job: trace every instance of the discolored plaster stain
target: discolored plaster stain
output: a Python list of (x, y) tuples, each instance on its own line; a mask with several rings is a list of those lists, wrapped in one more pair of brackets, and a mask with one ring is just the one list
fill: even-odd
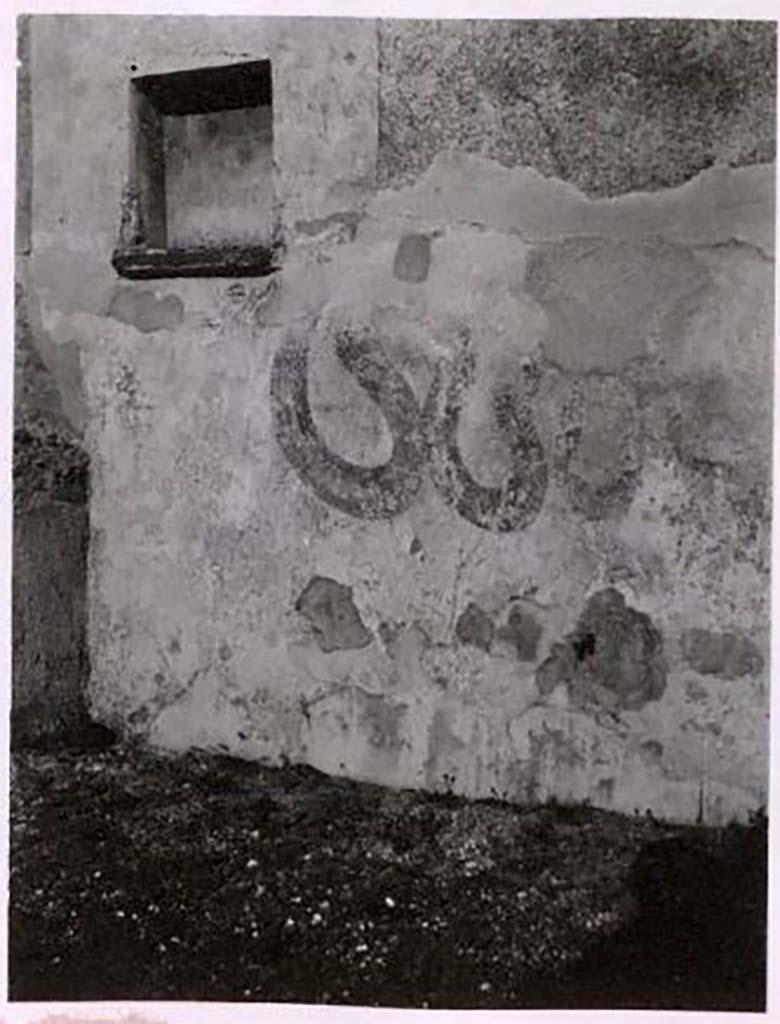
[(450, 707), (436, 707), (428, 729), (428, 752), (424, 767), (426, 784), (430, 788), (436, 788), (441, 784), (444, 772), (460, 759), (460, 755), (467, 745), (453, 730), (453, 713)]
[(458, 618), (455, 631), (457, 638), (461, 643), (475, 646), (486, 652), (490, 649), (494, 634), (494, 625), (489, 615), (475, 603), (471, 601)]
[(695, 703), (699, 703), (707, 701), (709, 696), (707, 689), (700, 681), (693, 679), (686, 682), (686, 699)]
[(431, 258), (431, 240), (429, 236), (421, 234), (407, 234), (401, 238), (396, 250), (393, 266), (393, 274), (398, 280), (408, 283), (422, 283), (427, 280), (430, 268)]
[(575, 372), (597, 370), (606, 373), (616, 372), (647, 353), (650, 338), (658, 348), (674, 345), (692, 308), (692, 299), (710, 283), (709, 273), (691, 251), (660, 239), (617, 241), (594, 237), (573, 239), (538, 247), (530, 254), (525, 275), (525, 287), (547, 314), (548, 328), (543, 341), (544, 356), (564, 370)]
[(385, 620), (382, 620), (377, 627), (377, 632), (380, 640), (387, 650), (393, 650), (403, 629), (403, 624)]
[(568, 685), (571, 681), (576, 667), (575, 653), (570, 643), (558, 642), (552, 645), (549, 655), (537, 670), (535, 677), (537, 688), (542, 696), (547, 697), (562, 683)]
[(356, 211), (339, 211), (322, 218), (296, 221), (294, 227), (296, 232), (307, 237), (316, 237), (335, 228), (340, 240), (354, 241), (358, 227), (362, 218), (362, 214)]
[(599, 780), (596, 789), (596, 796), (599, 803), (608, 805), (612, 802), (614, 795), (615, 779), (610, 777)]
[(106, 314), (121, 322), (134, 327), (143, 333), (151, 333), (162, 330), (171, 331), (181, 324), (184, 317), (184, 304), (178, 296), (171, 294), (158, 299), (154, 292), (137, 290), (131, 287), (120, 287), (114, 292)]
[(520, 662), (534, 662), (537, 657), (538, 646), (543, 631), (541, 626), (529, 612), (519, 607), (513, 607), (510, 611), (505, 624), (497, 629), (491, 653), (495, 653), (499, 647), (504, 651), (510, 651)]
[(309, 621), (315, 632), (319, 646), (325, 653), (337, 650), (362, 649), (371, 643), (371, 635), (365, 627), (353, 602), (351, 588), (327, 577), (316, 576), (312, 578), (296, 602), (295, 609)]
[(148, 401), (144, 398), (135, 368), (122, 361), (117, 368), (113, 383), (118, 397), (117, 408), (120, 420), (127, 429), (133, 431), (139, 428), (143, 420), (145, 414), (151, 407)]
[(631, 387), (615, 375), (589, 374), (573, 381), (562, 394), (553, 464), (562, 481), (572, 507), (593, 522), (615, 512), (624, 512), (629, 505), (639, 482), (642, 465), (642, 450), (636, 398)]
[(633, 710), (661, 697), (666, 688), (667, 668), (663, 653), (662, 638), (649, 616), (628, 606), (622, 594), (613, 588), (607, 588), (591, 596), (574, 632), (554, 645), (549, 656), (536, 672), (536, 683), (541, 694), (547, 696), (561, 683), (566, 685), (572, 700), (579, 705), (600, 705), (616, 709)]
[(359, 719), (361, 734), (367, 735), (369, 744), (380, 751), (400, 752), (404, 747), (403, 724), (408, 712), (408, 706), (404, 704), (393, 704), (380, 694), (371, 694), (361, 693), (360, 721)]
[(531, 729), (528, 736), (529, 756), (528, 764), (530, 779), (535, 782), (537, 799), (551, 768), (556, 771), (566, 767), (579, 771), (587, 765), (588, 761), (579, 748), (574, 738), (564, 730), (543, 720), (539, 729)]
[(702, 629), (693, 629), (685, 631), (681, 638), (682, 653), (688, 665), (701, 675), (713, 675), (728, 680), (733, 680), (760, 672), (764, 665), (764, 658), (754, 642), (741, 633), (731, 632), (713, 632)]
[(653, 739), (649, 739), (642, 742), (640, 746), (640, 755), (645, 763), (650, 764), (658, 764), (662, 761), (664, 750), (663, 744), (659, 741)]

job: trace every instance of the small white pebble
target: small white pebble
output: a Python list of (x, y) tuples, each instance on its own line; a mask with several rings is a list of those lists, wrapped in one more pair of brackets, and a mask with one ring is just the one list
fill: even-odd
[(480, 984), (480, 991), (485, 992), (489, 992), (493, 986), (488, 982), (486, 981)]
[(389, 897), (385, 897), (385, 903), (388, 908), (394, 908), (396, 905), (395, 901), (390, 897), (388, 896)]
[(295, 926), (295, 922), (292, 918), (288, 918), (285, 923), (284, 927), (287, 929), (291, 929)]
[(320, 924), (324, 920), (321, 914), (315, 912), (312, 917), (311, 922), (314, 925)]
[(122, 910), (117, 910), (115, 915), (119, 918), (124, 918), (126, 913)]
[(367, 944), (363, 943), (359, 943), (355, 948), (357, 953), (367, 952), (368, 948)]
[(246, 863), (246, 867), (250, 870), (259, 866), (259, 862), (254, 858), (250, 858)]
[(259, 830), (252, 830), (249, 834), (251, 839), (255, 840), (259, 839), (260, 834)]

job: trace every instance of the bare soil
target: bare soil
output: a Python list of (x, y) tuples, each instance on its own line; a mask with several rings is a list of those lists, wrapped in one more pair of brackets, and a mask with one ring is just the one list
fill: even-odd
[(301, 766), (272, 769), (213, 755), (165, 756), (119, 744), (105, 750), (22, 751), (13, 756), (11, 806), (10, 999), (15, 1000), (171, 1000), (260, 1001), (444, 1008), (614, 1008), (763, 1010), (765, 997), (766, 819), (724, 829), (671, 825), (643, 816), (628, 817), (583, 806), (528, 806), (402, 791), (335, 779)]

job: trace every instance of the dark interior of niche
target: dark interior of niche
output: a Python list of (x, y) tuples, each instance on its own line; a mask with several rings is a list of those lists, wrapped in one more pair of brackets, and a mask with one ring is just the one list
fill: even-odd
[(135, 77), (130, 82), (131, 145), (129, 183), (123, 202), (120, 242), (111, 262), (121, 275), (134, 278), (182, 276), (248, 276), (272, 273), (276, 268), (273, 163), (272, 77), (270, 60)]

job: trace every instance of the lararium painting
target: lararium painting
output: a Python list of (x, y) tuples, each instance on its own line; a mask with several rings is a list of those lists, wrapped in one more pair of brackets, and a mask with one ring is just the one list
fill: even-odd
[(449, 21), (314, 18), (31, 15), (18, 20), (10, 969), (11, 1000), (201, 1000), (440, 1008), (599, 1008), (761, 1010), (765, 1005), (771, 479), (774, 304), (776, 24), (766, 21), (647, 20)]

